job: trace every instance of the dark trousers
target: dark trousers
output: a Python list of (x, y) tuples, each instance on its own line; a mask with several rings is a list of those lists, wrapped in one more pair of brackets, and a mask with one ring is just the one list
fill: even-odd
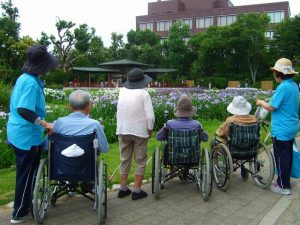
[(16, 186), (15, 190), (14, 209), (12, 216), (15, 217), (21, 217), (25, 216), (29, 213), (31, 198), (32, 182), (35, 170), (38, 168), (40, 159), (40, 152), (38, 146), (34, 146), (28, 151), (19, 149), (13, 146), (15, 152), (16, 160)]
[(293, 161), (293, 145), (294, 139), (287, 141), (282, 141), (275, 139), (277, 138), (272, 138), (274, 154), (276, 165), (277, 173), (278, 175), (277, 182), (280, 187), (284, 189), (289, 189), (291, 188), (290, 181), (290, 177)]

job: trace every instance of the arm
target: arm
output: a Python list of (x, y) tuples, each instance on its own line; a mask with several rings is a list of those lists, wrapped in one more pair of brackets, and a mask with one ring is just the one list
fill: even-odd
[(31, 84), (32, 85), (25, 85), (23, 92), (18, 105), (17, 107), (17, 111), (20, 116), (24, 119), (36, 125), (40, 125), (46, 129), (50, 134), (53, 132), (53, 128), (52, 124), (48, 123), (44, 120), (41, 119), (35, 112), (36, 105), (36, 101), (38, 93), (37, 87)]
[(257, 106), (261, 106), (265, 108), (266, 110), (270, 111), (270, 112), (275, 110), (277, 108), (272, 107), (269, 103), (266, 102), (261, 100), (257, 100), (256, 103)]
[(154, 113), (151, 99), (149, 94), (148, 92), (145, 96), (144, 101), (144, 107), (146, 118), (147, 126), (149, 133), (149, 135), (151, 135), (154, 125), (155, 120), (155, 116)]
[(204, 131), (202, 127), (201, 128), (199, 133), (199, 137), (201, 141), (207, 142), (209, 137), (208, 136), (207, 132)]
[(156, 138), (159, 142), (160, 141), (163, 139), (164, 127), (160, 129), (156, 136)]
[(98, 125), (97, 123), (96, 131), (98, 139), (99, 147), (98, 151), (105, 153), (107, 152), (109, 148), (108, 144), (107, 139), (103, 130), (103, 128), (100, 123)]
[(228, 136), (229, 130), (229, 126), (231, 121), (228, 117), (225, 122), (217, 129), (216, 134), (218, 136), (223, 138), (227, 138)]

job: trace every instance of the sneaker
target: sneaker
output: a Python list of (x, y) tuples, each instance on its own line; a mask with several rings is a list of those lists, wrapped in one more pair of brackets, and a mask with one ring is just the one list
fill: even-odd
[(276, 192), (274, 193), (279, 193), (283, 195), (291, 195), (291, 193), (290, 189), (284, 189), (282, 188), (277, 184), (273, 185), (271, 185), (271, 191)]
[(137, 193), (138, 192), (133, 192), (132, 195), (132, 200), (136, 200), (147, 197), (148, 195), (145, 191), (141, 190), (141, 191)]
[(33, 218), (29, 215), (25, 215), (27, 216), (19, 217), (12, 217), (10, 221), (12, 224), (16, 224), (25, 222)]
[(118, 194), (118, 198), (122, 198), (126, 196), (131, 194), (132, 193), (130, 189), (128, 187), (126, 191), (120, 190), (119, 190)]

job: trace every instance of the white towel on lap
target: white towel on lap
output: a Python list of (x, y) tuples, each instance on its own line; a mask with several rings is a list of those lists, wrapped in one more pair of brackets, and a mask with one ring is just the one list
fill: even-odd
[(78, 145), (74, 144), (70, 146), (62, 151), (61, 154), (67, 157), (78, 157), (83, 155), (84, 154), (84, 150), (79, 147)]

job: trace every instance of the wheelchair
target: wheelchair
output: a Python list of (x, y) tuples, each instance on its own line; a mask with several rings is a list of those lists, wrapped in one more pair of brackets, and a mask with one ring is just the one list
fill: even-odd
[(217, 188), (224, 191), (228, 189), (234, 171), (240, 168), (241, 170), (241, 177), (246, 181), (249, 177), (250, 173), (255, 185), (261, 188), (268, 188), (274, 177), (275, 168), (273, 155), (269, 148), (262, 142), (260, 140), (260, 122), (249, 125), (243, 125), (232, 122), (229, 129), (229, 135), (226, 142), (220, 138), (216, 138), (211, 150), (212, 166), (213, 175)]
[(212, 190), (212, 183), (210, 161), (209, 152), (205, 149), (200, 149), (199, 133), (202, 130), (177, 130), (166, 128), (164, 128), (164, 140), (162, 140), (161, 148), (156, 147), (152, 157), (152, 193), (157, 200), (159, 198), (161, 189), (164, 189), (164, 183), (169, 180), (177, 176), (178, 176), (180, 180), (190, 180), (196, 183), (197, 187), (200, 191), (204, 200), (208, 200)]
[[(54, 133), (49, 138), (49, 149), (46, 158), (42, 159), (33, 180), (32, 204), (31, 211), (35, 221), (40, 224), (44, 222), (46, 216), (46, 212), (49, 205), (55, 206), (57, 199), (73, 190), (94, 202), (94, 210), (97, 214), (97, 223), (102, 225), (107, 215), (107, 168), (102, 159), (97, 161), (97, 155), (98, 141), (96, 132), (93, 133), (88, 135), (72, 136), (63, 135)], [(77, 157), (66, 157), (60, 153), (74, 143), (84, 150), (84, 154)], [(90, 189), (84, 191), (82, 184), (90, 184)]]

